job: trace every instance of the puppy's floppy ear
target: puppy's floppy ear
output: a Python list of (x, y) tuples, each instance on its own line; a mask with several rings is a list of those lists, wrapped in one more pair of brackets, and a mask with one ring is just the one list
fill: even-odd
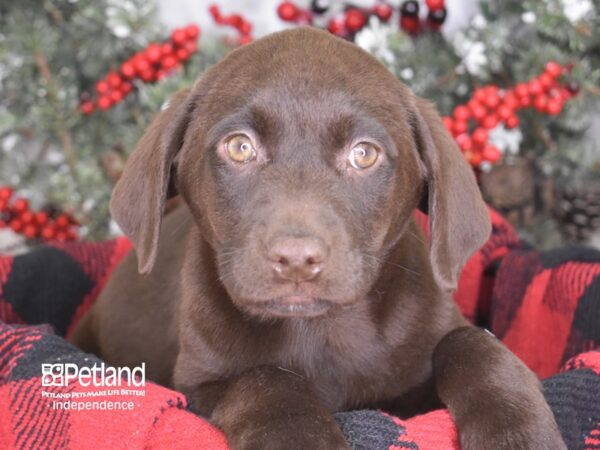
[(173, 161), (182, 144), (193, 105), (189, 89), (185, 89), (174, 95), (164, 110), (160, 112), (147, 129), (126, 163), (123, 173), (115, 187), (111, 197), (110, 208), (112, 216), (126, 235), (135, 244), (138, 260), (138, 271), (143, 274), (149, 273), (153, 266), (156, 256), (160, 228), (166, 198), (176, 194), (172, 177)]
[(469, 257), (488, 240), (491, 229), (491, 224), (488, 210), (483, 200), (472, 170), (465, 160), (458, 147), (446, 129), (434, 106), (423, 99), (415, 98), (416, 109), (412, 120), (415, 139), (426, 170), (427, 204), (431, 235), (430, 257), (434, 276), (439, 286), (445, 290), (455, 289), (462, 269)]

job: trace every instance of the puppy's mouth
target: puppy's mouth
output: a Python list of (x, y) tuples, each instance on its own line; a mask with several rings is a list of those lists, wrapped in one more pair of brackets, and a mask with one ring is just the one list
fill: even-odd
[(253, 306), (260, 309), (262, 314), (267, 314), (274, 317), (302, 317), (306, 318), (320, 316), (327, 312), (332, 306), (331, 302), (323, 299), (302, 295), (289, 295), (274, 299), (257, 303)]

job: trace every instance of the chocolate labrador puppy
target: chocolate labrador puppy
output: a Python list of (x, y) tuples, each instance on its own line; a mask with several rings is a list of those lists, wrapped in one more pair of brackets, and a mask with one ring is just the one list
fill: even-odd
[[(116, 366), (134, 366), (146, 361), (149, 378), (185, 393), (194, 411), (208, 418), (225, 432), (233, 449), (337, 449), (349, 447), (331, 413), (356, 408), (382, 408), (405, 417), (446, 404), (458, 426), (461, 445), (467, 449), (565, 449), (556, 424), (535, 376), (493, 336), (466, 323), (450, 296), (465, 260), (486, 241), (490, 231), (489, 217), (472, 173), (432, 105), (415, 96), (375, 59), (353, 44), (314, 29), (304, 28), (274, 34), (234, 51), (200, 77), (193, 87), (178, 94), (153, 122), (131, 156), (112, 196), (112, 215), (137, 248), (117, 268), (97, 302), (75, 332), (74, 342)], [(432, 239), (428, 246), (412, 218), (414, 209), (424, 203), (428, 209)], [(165, 200), (178, 193), (185, 205), (163, 218)]]

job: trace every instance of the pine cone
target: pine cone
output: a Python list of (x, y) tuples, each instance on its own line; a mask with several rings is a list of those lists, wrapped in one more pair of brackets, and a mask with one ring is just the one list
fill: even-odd
[(600, 231), (600, 176), (596, 174), (592, 176), (580, 178), (578, 182), (557, 188), (556, 195), (557, 200), (553, 211), (558, 223), (559, 228), (567, 241), (573, 243), (583, 243), (588, 241), (594, 233)]

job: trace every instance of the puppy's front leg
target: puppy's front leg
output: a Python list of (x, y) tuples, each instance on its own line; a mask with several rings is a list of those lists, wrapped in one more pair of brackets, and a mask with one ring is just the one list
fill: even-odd
[(246, 371), (230, 380), (200, 384), (191, 390), (183, 388), (191, 402), (193, 410), (209, 415), (211, 422), (223, 430), (227, 437), (230, 445), (234, 450), (247, 449), (297, 449), (332, 450), (349, 448), (334, 418), (317, 397), (309, 383), (301, 376), (286, 370), (271, 366), (260, 366)]
[(462, 448), (467, 450), (566, 449), (553, 415), (541, 391), (540, 383), (534, 374), (515, 356), (494, 337), (482, 330), (472, 327), (462, 327), (449, 332), (436, 347), (433, 357), (434, 376), (439, 397), (448, 407), (456, 423)]

